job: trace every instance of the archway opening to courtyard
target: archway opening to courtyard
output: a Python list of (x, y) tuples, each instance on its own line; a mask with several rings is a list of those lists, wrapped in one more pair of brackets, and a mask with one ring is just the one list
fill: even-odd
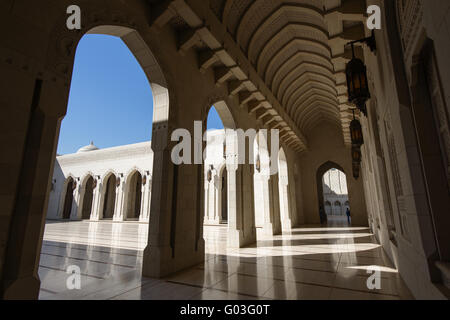
[(72, 210), (73, 202), (73, 192), (75, 188), (75, 182), (73, 178), (69, 177), (66, 184), (64, 200), (63, 206), (62, 219), (70, 219)]
[(114, 174), (111, 174), (105, 178), (104, 182), (102, 207), (103, 207), (101, 219), (111, 219), (114, 217), (116, 200), (116, 192), (117, 184), (118, 180)]
[(125, 197), (125, 220), (139, 220), (141, 216), (143, 187), (143, 182), (142, 175), (138, 171), (134, 171), (128, 178), (126, 183), (127, 189)]
[(351, 214), (348, 194), (347, 181), (347, 177), (343, 169), (338, 164), (331, 162), (327, 162), (318, 169), (316, 177), (317, 181), (318, 197), (318, 201), (320, 220), (322, 224), (329, 223), (347, 223), (351, 221), (347, 216), (347, 209)]
[(90, 219), (92, 210), (94, 191), (95, 186), (94, 185), (94, 178), (90, 175), (89, 174), (86, 180), (85, 178), (85, 182), (83, 187), (82, 185), (82, 211), (81, 218), (84, 220)]
[(228, 107), (224, 101), (219, 101), (209, 108), (206, 124), (207, 131), (205, 161), (204, 160), (205, 176), (204, 201), (205, 205), (204, 212), (205, 210), (204, 223), (216, 225), (228, 223), (228, 192), (229, 188), (228, 181), (228, 174), (226, 156), (227, 158), (227, 145), (226, 136), (231, 130), (235, 129), (235, 123), (232, 115)]
[[(119, 221), (128, 218), (132, 219), (139, 218), (134, 212), (141, 209), (135, 201), (139, 202), (142, 197), (133, 191), (130, 197), (134, 207), (127, 206), (127, 202), (122, 200), (126, 190), (136, 189), (137, 180), (143, 181), (143, 175), (130, 180), (134, 187), (125, 186), (126, 174), (137, 164), (120, 160), (138, 153), (140, 157), (139, 171), (144, 172), (146, 181), (151, 185), (152, 159), (151, 145), (152, 123), (155, 118), (160, 122), (167, 121), (168, 100), (163, 97), (168, 95), (164, 78), (150, 50), (144, 50), (146, 44), (136, 31), (128, 28), (115, 26), (100, 26), (92, 29), (82, 36), (76, 47), (73, 69), (66, 115), (62, 118), (52, 181), (54, 185), (50, 192), (47, 219), (61, 219), (65, 196), (70, 197), (63, 188), (65, 179), (70, 175), (76, 183), (72, 196), (72, 213), (66, 218), (73, 220), (87, 219), (96, 220), (103, 218), (109, 219), (111, 213), (118, 214), (112, 218)], [(115, 195), (112, 191), (112, 182), (100, 179), (108, 172), (114, 172), (118, 183)], [(159, 109), (155, 115), (153, 111), (155, 104)], [(111, 207), (112, 203), (118, 204), (114, 211)], [(149, 211), (144, 217), (148, 221)], [(85, 146), (85, 140), (92, 142)], [(150, 210), (149, 204), (145, 209)], [(120, 127), (125, 130), (116, 130)]]
[[(141, 251), (146, 247), (149, 233), (152, 228), (150, 224), (137, 224), (137, 232), (131, 236), (135, 240), (125, 243), (116, 240), (123, 226), (119, 223), (112, 224), (108, 221), (137, 220), (148, 223), (150, 215), (151, 191), (156, 176), (155, 190), (163, 184), (169, 161), (157, 155), (152, 140), (152, 125), (167, 127), (169, 115), (169, 95), (168, 86), (160, 65), (150, 49), (151, 43), (145, 41), (137, 30), (126, 27), (111, 25), (101, 25), (91, 29), (73, 42), (76, 44), (72, 67), (72, 77), (68, 91), (69, 100), (65, 116), (61, 118), (55, 134), (59, 136), (53, 174), (46, 215), (48, 220), (63, 219), (75, 220), (68, 225), (68, 237), (83, 250), (97, 246), (109, 246)], [(100, 223), (95, 222), (89, 223), (87, 236), (80, 236), (78, 231), (81, 218), (92, 221), (107, 220)], [(43, 247), (55, 235), (45, 229)], [(51, 278), (41, 277), (43, 291), (51, 281)], [(151, 208), (158, 214), (166, 203), (160, 203)], [(140, 269), (141, 260), (137, 260), (129, 265)], [(46, 274), (47, 268), (41, 264), (38, 271)], [(95, 270), (86, 270), (89, 277)], [(92, 142), (87, 146), (85, 142), (94, 140), (96, 145)], [(101, 240), (96, 236), (100, 233), (104, 236)], [(104, 242), (105, 237), (112, 241)], [(132, 168), (138, 168), (134, 173)], [(70, 181), (65, 181), (70, 176)]]

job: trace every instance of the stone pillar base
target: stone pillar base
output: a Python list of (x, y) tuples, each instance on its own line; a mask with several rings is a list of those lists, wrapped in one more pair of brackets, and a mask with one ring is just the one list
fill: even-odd
[(227, 246), (229, 248), (240, 248), (244, 245), (244, 241), (242, 231), (240, 230), (232, 230), (228, 229)]
[(122, 216), (118, 217), (113, 217), (113, 222), (121, 222), (125, 221), (124, 217)]
[(204, 220), (204, 224), (209, 225), (219, 225), (220, 223), (219, 219), (218, 218), (216, 219), (211, 220), (207, 219)]
[(274, 227), (272, 223), (266, 223), (262, 228), (258, 228), (257, 231), (257, 236), (258, 240), (261, 239), (271, 239), (275, 233)]
[(232, 230), (228, 229), (227, 242), (227, 247), (230, 248), (241, 248), (245, 246), (256, 242), (256, 235), (255, 233), (249, 234), (246, 235), (248, 236), (244, 236), (243, 232), (240, 230)]
[(144, 277), (161, 278), (182, 270), (199, 264), (204, 261), (204, 240), (199, 238), (197, 251), (190, 249), (184, 248), (180, 245), (175, 247), (175, 256), (173, 256), (173, 251), (171, 246), (152, 246), (149, 244), (144, 251), (144, 262), (142, 268), (142, 274)]
[(288, 233), (292, 231), (292, 221), (290, 219), (286, 219), (281, 222), (282, 226), (282, 233), (288, 232)]

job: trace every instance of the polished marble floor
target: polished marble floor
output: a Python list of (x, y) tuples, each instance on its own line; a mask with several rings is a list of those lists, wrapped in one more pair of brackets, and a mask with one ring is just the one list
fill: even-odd
[[(311, 226), (293, 229), (290, 234), (278, 235), (270, 239), (258, 241), (254, 246), (238, 249), (226, 249), (226, 226), (204, 226), (205, 248), (205, 262), (196, 266), (163, 279), (141, 278), (142, 251), (146, 246), (148, 225), (135, 222), (116, 223), (110, 222), (47, 222), (44, 237), (39, 273), (42, 283), (40, 299), (309, 299), (394, 299), (413, 299), (408, 290), (380, 246), (367, 228), (347, 227), (345, 219), (329, 220), (330, 227)], [(66, 281), (69, 275), (65, 272), (70, 265), (79, 265), (81, 273), (81, 290), (67, 290)], [(367, 281), (375, 267), (380, 271), (380, 289), (368, 289)]]

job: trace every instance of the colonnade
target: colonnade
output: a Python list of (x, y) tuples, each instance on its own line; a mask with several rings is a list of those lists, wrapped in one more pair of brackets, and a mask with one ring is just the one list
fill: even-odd
[[(204, 224), (220, 224), (229, 223), (230, 234), (239, 234), (239, 221), (241, 213), (239, 210), (243, 205), (248, 206), (247, 210), (251, 211), (251, 219), (252, 233), (256, 232), (258, 239), (264, 239), (283, 232), (289, 232), (292, 228), (297, 214), (295, 200), (291, 189), (295, 190), (294, 179), (288, 175), (293, 166), (288, 163), (283, 147), (279, 149), (275, 159), (275, 168), (274, 173), (270, 171), (271, 162), (266, 141), (259, 141), (264, 136), (258, 133), (254, 138), (250, 136), (250, 141), (255, 142), (247, 147), (254, 150), (252, 160), (243, 165), (235, 163), (239, 156), (239, 150), (235, 149), (236, 144), (232, 139), (238, 139), (234, 135), (229, 136), (225, 157), (218, 157), (219, 161), (206, 160), (204, 178)], [(232, 247), (243, 241), (235, 239), (228, 244)], [(211, 146), (215, 152), (219, 151), (217, 146)]]
[[(110, 218), (114, 221), (137, 220), (141, 222), (148, 222), (150, 214), (151, 188), (151, 177), (149, 173), (141, 173), (137, 171), (132, 171), (125, 176), (109, 172), (102, 177), (98, 176), (86, 175), (82, 179), (70, 176), (65, 181), (61, 195), (60, 203), (58, 211), (58, 218), (74, 220), (88, 219), (92, 221), (96, 221)], [(92, 179), (94, 181), (90, 187), (88, 182)], [(67, 196), (68, 192), (72, 192), (73, 197)], [(90, 207), (86, 202), (91, 203)], [(69, 205), (67, 201), (71, 202)]]

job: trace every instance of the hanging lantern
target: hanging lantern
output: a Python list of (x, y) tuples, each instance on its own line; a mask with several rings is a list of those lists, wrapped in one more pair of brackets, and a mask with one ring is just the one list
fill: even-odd
[(370, 97), (369, 86), (368, 86), (366, 66), (364, 65), (363, 61), (355, 57), (353, 43), (352, 45), (352, 53), (353, 57), (348, 63), (346, 67), (346, 73), (348, 94), (348, 98), (349, 102), (355, 105), (363, 114), (367, 116), (366, 106), (366, 102)]
[(147, 181), (147, 176), (144, 175), (142, 179), (142, 185), (145, 185)]
[(255, 165), (255, 167), (258, 173), (259, 172), (260, 172), (261, 167), (260, 158), (259, 154), (258, 153)]
[(358, 179), (360, 174), (360, 163), (358, 162), (353, 162), (352, 165), (353, 177), (356, 179)]
[(360, 163), (362, 158), (361, 151), (361, 150), (359, 146), (353, 145), (352, 148), (352, 161), (355, 162)]
[(117, 177), (116, 184), (117, 187), (121, 186), (120, 185), (120, 181), (121, 183), (120, 178), (121, 177)]
[(359, 178), (360, 166), (361, 160), (362, 158), (360, 146), (354, 145), (353, 144), (351, 153), (352, 159), (352, 163), (353, 175), (355, 179), (358, 179)]
[(355, 118), (354, 110), (352, 110), (353, 112), (353, 119), (350, 124), (350, 132), (352, 144), (353, 145), (361, 146), (364, 142), (363, 136), (361, 123)]

